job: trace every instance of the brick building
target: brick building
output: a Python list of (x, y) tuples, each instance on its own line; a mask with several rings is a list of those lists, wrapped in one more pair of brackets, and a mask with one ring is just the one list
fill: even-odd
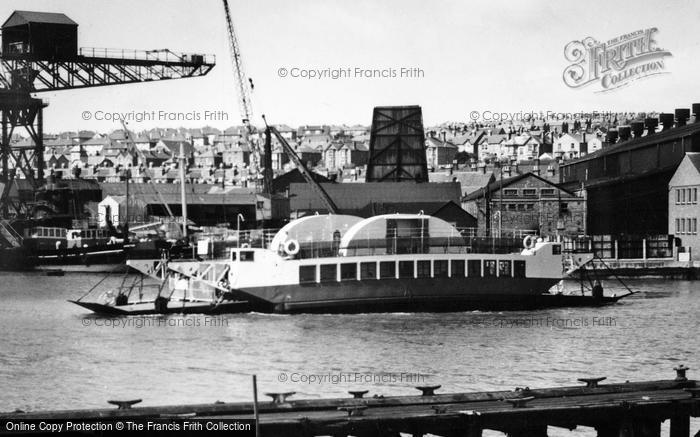
[(698, 221), (700, 217), (700, 207), (698, 203), (698, 191), (700, 191), (700, 153), (687, 153), (669, 183), (668, 209), (669, 213), (668, 224), (668, 233), (680, 238), (684, 252), (690, 252), (690, 259), (700, 259), (700, 237), (698, 233)]
[(477, 217), (479, 235), (498, 234), (500, 225), (503, 230), (537, 231), (542, 236), (565, 235), (580, 235), (585, 233), (586, 215), (586, 204), (585, 199), (559, 187), (551, 182), (532, 173), (526, 173), (493, 182), (487, 186), (465, 197), (462, 202), (468, 207), (464, 208)]

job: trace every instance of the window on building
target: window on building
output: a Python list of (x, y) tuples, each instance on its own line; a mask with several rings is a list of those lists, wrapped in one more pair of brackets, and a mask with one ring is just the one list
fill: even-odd
[(496, 260), (484, 260), (484, 267), (483, 276), (486, 277), (494, 277), (496, 276), (497, 268), (497, 264)]
[(561, 246), (560, 244), (556, 244), (552, 246), (552, 254), (555, 255), (559, 255), (562, 253), (561, 250)]
[(433, 276), (437, 278), (438, 277), (447, 277), (448, 275), (448, 261), (446, 260), (435, 260), (434, 263), (434, 268), (433, 266), (434, 271)]
[(341, 280), (357, 280), (357, 263), (342, 263), (341, 266)]
[(569, 203), (563, 202), (561, 203), (560, 204), (560, 214), (567, 214), (569, 213), (568, 204)]
[(322, 264), (320, 267), (320, 282), (333, 282), (337, 281), (337, 264)]
[(692, 218), (691, 221), (691, 233), (695, 235), (696, 233), (697, 235), (697, 218)]
[(518, 190), (516, 189), (504, 189), (503, 192), (504, 196), (517, 196), (518, 194)]
[(419, 260), (418, 262), (417, 260), (416, 276), (419, 278), (427, 278), (431, 277), (431, 261), (427, 260)]
[(515, 260), (513, 263), (513, 276), (516, 278), (525, 278), (526, 276), (526, 261), (520, 260)]
[(685, 218), (681, 218), (681, 229), (680, 233), (683, 234), (685, 233)]
[(465, 267), (464, 260), (451, 260), (451, 277), (464, 277), (465, 275)]
[(537, 190), (535, 189), (523, 189), (523, 195), (526, 196), (536, 196), (537, 192)]
[(693, 203), (696, 204), (698, 200), (698, 190), (697, 188), (693, 188)]
[(498, 264), (499, 272), (499, 276), (502, 277), (510, 277), (511, 275), (511, 261), (509, 260), (500, 260)]
[(680, 220), (681, 219), (677, 218), (675, 220), (675, 232), (676, 234), (680, 234)]
[(470, 277), (481, 277), (481, 260), (468, 260), (467, 265), (468, 269), (467, 274)]
[(250, 261), (250, 262), (254, 261), (254, 252), (252, 251), (240, 251), (240, 261)]
[(395, 278), (395, 262), (393, 261), (382, 261), (384, 262), (380, 262), (380, 278)]
[(305, 265), (307, 266), (301, 265), (303, 266), (299, 266), (299, 284), (312, 283), (316, 283), (316, 265)]
[(414, 276), (414, 263), (411, 259), (411, 261), (399, 261), (399, 278), (413, 278)]
[(360, 264), (360, 272), (362, 280), (372, 279), (376, 279), (377, 277), (376, 262), (364, 262)]
[(534, 210), (534, 204), (526, 204), (526, 210)]
[(541, 196), (553, 196), (556, 194), (554, 189), (546, 188), (541, 188), (540, 191)]
[(524, 210), (525, 210), (525, 204), (518, 204), (517, 207), (517, 209), (521, 211)]
[(686, 203), (686, 191), (687, 190), (683, 189), (681, 191), (681, 203), (684, 204)]
[(681, 202), (681, 191), (680, 189), (676, 189), (676, 204), (680, 204)]
[(516, 210), (517, 207), (516, 204), (508, 204), (507, 207), (507, 209), (512, 211)]

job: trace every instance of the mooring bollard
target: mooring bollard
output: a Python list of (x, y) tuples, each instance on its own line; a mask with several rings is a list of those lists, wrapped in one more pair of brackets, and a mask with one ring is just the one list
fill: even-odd
[(682, 364), (677, 367), (673, 368), (676, 372), (676, 377), (673, 381), (680, 382), (684, 382), (688, 380), (686, 376), (686, 373), (689, 369), (690, 368)]
[(509, 398), (503, 399), (507, 402), (510, 403), (513, 407), (514, 408), (522, 408), (526, 407), (526, 404), (531, 401), (535, 399), (534, 395), (529, 397), (513, 398)]
[(348, 391), (349, 394), (353, 395), (353, 398), (360, 399), (358, 398), (363, 398), (364, 395), (368, 393), (368, 390), (364, 390), (362, 391)]
[(416, 386), (415, 388), (421, 391), (422, 392), (422, 396), (433, 396), (435, 395), (434, 391), (442, 387), (440, 386), (442, 385), (436, 385), (432, 386)]
[(124, 401), (116, 400), (109, 400), (107, 401), (109, 404), (116, 405), (120, 411), (121, 410), (131, 409), (132, 405), (142, 402), (142, 399), (136, 399), (134, 400), (128, 400)]
[(265, 395), (271, 397), (272, 399), (272, 403), (275, 404), (282, 404), (286, 402), (287, 398), (295, 394), (297, 392), (284, 392), (280, 393), (265, 393)]
[(347, 412), (349, 417), (363, 416), (363, 413), (366, 408), (367, 410), (367, 406), (361, 405), (363, 406), (356, 406), (338, 407), (338, 410)]
[(578, 378), (578, 381), (586, 383), (586, 387), (589, 388), (594, 388), (598, 387), (598, 383), (608, 378), (606, 377), (600, 377), (596, 378)]

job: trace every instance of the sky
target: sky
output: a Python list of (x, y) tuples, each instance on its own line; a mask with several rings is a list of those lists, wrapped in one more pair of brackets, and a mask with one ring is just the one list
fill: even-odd
[[(294, 126), (305, 124), (371, 124), (372, 107), (387, 105), (421, 105), (426, 125), (452, 121), (469, 121), (472, 111), (485, 112), (671, 111), (700, 101), (697, 79), (700, 68), (700, 33), (693, 31), (700, 20), (700, 2), (678, 0), (596, 1), (513, 1), (322, 0), (229, 0), (247, 74), (254, 80), (253, 107), (255, 124), (263, 124), (259, 114), (265, 113), (270, 123)], [(199, 113), (199, 122), (159, 120), (129, 123), (132, 129), (210, 125), (222, 128), (241, 124), (222, 3), (218, 0), (165, 0), (161, 1), (111, 0), (4, 0), (0, 5), (0, 16), (4, 20), (16, 9), (65, 13), (79, 24), (78, 46), (141, 49), (167, 48), (174, 51), (215, 54), (218, 64), (207, 76), (180, 80), (39, 93), (50, 103), (44, 114), (46, 132), (84, 129), (107, 131), (120, 127), (116, 121), (96, 119), (97, 114), (160, 111), (169, 114)], [(656, 27), (656, 45), (672, 53), (664, 59), (664, 73), (632, 82), (629, 86), (602, 93), (597, 85), (570, 89), (561, 78), (569, 63), (563, 53), (568, 42), (590, 37), (602, 42), (640, 29)], [(364, 78), (355, 76), (355, 69), (394, 69), (399, 76), (402, 68), (422, 70), (421, 77)], [(350, 68), (352, 77), (313, 79), (298, 77), (303, 71)], [(223, 111), (229, 119), (200, 120), (207, 112)], [(82, 119), (84, 110), (92, 114), (89, 120)], [(280, 77), (280, 69), (286, 69), (287, 77)]]

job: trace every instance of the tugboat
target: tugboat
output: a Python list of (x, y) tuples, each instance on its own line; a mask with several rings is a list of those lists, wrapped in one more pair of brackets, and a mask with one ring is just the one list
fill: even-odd
[[(522, 249), (513, 253), (497, 253), (461, 234), (457, 228), (438, 218), (420, 214), (392, 214), (363, 218), (347, 215), (315, 215), (293, 221), (278, 231), (270, 243), (261, 247), (240, 247), (231, 249), (227, 260), (168, 262), (164, 260), (129, 260), (128, 265), (144, 274), (160, 280), (160, 289), (154, 299), (130, 301), (131, 292), (119, 301), (86, 302), (81, 300), (73, 302), (99, 314), (132, 314), (132, 309), (146, 310), (154, 314), (173, 311), (196, 312), (195, 303), (200, 302), (200, 312), (251, 311), (270, 313), (444, 312), (471, 310), (506, 310), (574, 306), (599, 306), (614, 303), (625, 295), (614, 297), (599, 295), (569, 295), (549, 292), (564, 276), (561, 244), (532, 236), (526, 236)], [(579, 267), (593, 257), (581, 254), (575, 261)], [(178, 278), (173, 286), (173, 274)]]

